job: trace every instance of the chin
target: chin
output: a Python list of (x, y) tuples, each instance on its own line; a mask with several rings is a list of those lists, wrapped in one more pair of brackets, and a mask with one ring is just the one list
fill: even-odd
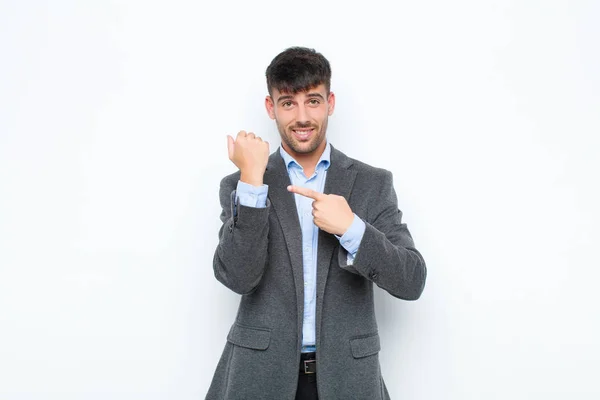
[(292, 148), (296, 153), (305, 154), (311, 153), (317, 150), (317, 149), (321, 143), (316, 140), (311, 140), (313, 141), (305, 142), (293, 142), (294, 146), (291, 146)]

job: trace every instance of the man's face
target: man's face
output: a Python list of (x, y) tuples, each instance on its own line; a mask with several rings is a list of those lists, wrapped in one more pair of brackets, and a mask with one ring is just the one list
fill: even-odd
[(325, 86), (322, 84), (309, 90), (293, 94), (280, 92), (276, 89), (272, 89), (272, 96), (267, 96), (265, 104), (269, 115), (276, 122), (285, 150), (292, 155), (307, 154), (324, 150), (326, 144), (325, 140), (328, 120), (328, 116), (333, 114), (335, 103), (335, 97), (333, 93), (327, 94)]

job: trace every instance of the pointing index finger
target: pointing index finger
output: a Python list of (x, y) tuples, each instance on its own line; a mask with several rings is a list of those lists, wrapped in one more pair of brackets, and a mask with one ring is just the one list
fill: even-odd
[(291, 185), (287, 187), (288, 191), (307, 197), (311, 198), (315, 200), (320, 200), (324, 195), (311, 189), (293, 185)]

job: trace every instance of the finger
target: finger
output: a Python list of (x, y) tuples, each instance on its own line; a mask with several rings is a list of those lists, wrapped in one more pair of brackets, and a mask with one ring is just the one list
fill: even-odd
[(243, 130), (239, 131), (239, 132), (237, 136), (237, 138), (244, 137), (246, 137), (247, 134), (246, 131)]
[(228, 135), (227, 134), (228, 148), (228, 155), (231, 160), (233, 158), (234, 150), (234, 140), (232, 136)]
[(252, 139), (256, 138), (255, 134), (251, 132), (247, 134), (247, 138)]
[(291, 185), (287, 187), (288, 191), (298, 194), (317, 200), (321, 199), (324, 195), (311, 189), (301, 187), (299, 186)]

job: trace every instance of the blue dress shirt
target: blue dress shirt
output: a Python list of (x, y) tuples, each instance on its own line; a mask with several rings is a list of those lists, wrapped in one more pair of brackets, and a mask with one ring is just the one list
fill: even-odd
[[(302, 351), (314, 351), (316, 331), (315, 325), (316, 307), (316, 291), (318, 236), (319, 228), (313, 223), (312, 208), (313, 199), (298, 194), (294, 194), (302, 235), (303, 270), (304, 286), (304, 305)], [(307, 178), (301, 165), (280, 146), (280, 152), (285, 164), (292, 185), (308, 188), (318, 192), (323, 193), (327, 172), (330, 165), (330, 156), (331, 148), (328, 142), (326, 147), (316, 166), (315, 171), (311, 177)], [(258, 187), (239, 181), (236, 190), (236, 203), (251, 207), (265, 207), (268, 190), (268, 184)], [(335, 235), (342, 246), (348, 251), (348, 264), (352, 264), (365, 230), (365, 223), (354, 213), (354, 219), (348, 230), (340, 237)]]

